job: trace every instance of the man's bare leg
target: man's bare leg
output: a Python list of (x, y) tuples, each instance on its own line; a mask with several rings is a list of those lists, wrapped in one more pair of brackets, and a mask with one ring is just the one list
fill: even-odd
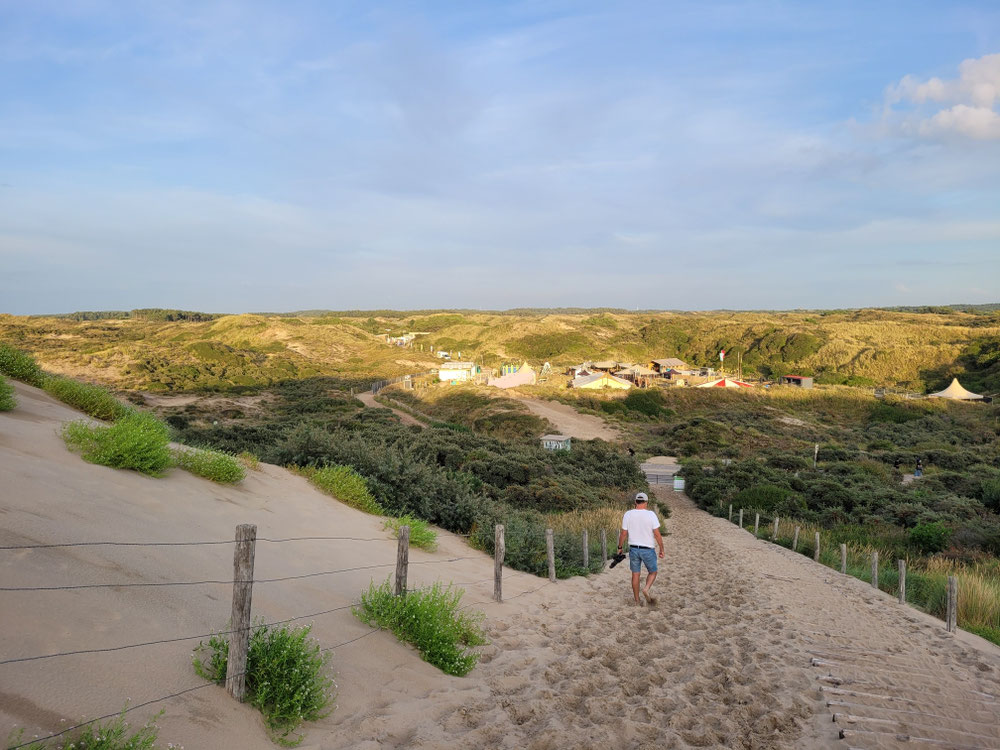
[[(657, 572), (650, 572), (647, 576), (645, 585), (642, 590), (642, 594), (650, 604), (656, 604), (656, 598), (650, 593), (650, 589), (657, 576)], [(638, 576), (634, 576), (634, 588), (638, 588)]]
[(640, 606), (640, 577), (641, 573), (635, 571), (632, 575), (632, 588), (634, 596), (635, 603)]

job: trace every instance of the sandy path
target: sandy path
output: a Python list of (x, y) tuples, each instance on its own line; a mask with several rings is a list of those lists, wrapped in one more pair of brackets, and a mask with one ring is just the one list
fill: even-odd
[(513, 394), (533, 413), (549, 420), (557, 429), (559, 433), (586, 440), (599, 438), (608, 441), (617, 441), (620, 437), (620, 433), (600, 418), (590, 415), (582, 414), (572, 407), (558, 402), (543, 400)]
[(406, 412), (396, 408), (388, 407), (376, 401), (374, 395), (369, 390), (356, 394), (356, 398), (364, 403), (367, 408), (375, 408), (390, 409), (394, 414), (400, 418), (402, 424), (411, 426), (426, 427), (425, 424)]

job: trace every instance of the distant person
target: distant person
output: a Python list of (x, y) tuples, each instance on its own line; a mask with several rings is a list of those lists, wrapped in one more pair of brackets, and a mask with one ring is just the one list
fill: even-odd
[(923, 466), (922, 459), (918, 458), (916, 462), (914, 473), (914, 477), (921, 477), (923, 472)]
[(894, 469), (897, 473), (900, 471), (901, 467), (901, 461), (897, 456), (894, 461)]
[(635, 508), (626, 512), (623, 516), (618, 548), (620, 554), (627, 537), (630, 548), (629, 559), (632, 591), (636, 605), (641, 607), (640, 594), (640, 583), (641, 569), (644, 564), (647, 571), (646, 584), (641, 590), (641, 594), (650, 605), (655, 605), (657, 600), (650, 592), (657, 575), (657, 556), (654, 550), (654, 545), (659, 549), (659, 558), (664, 558), (664, 543), (659, 530), (660, 522), (656, 514), (648, 509), (648, 496), (641, 491), (635, 498)]

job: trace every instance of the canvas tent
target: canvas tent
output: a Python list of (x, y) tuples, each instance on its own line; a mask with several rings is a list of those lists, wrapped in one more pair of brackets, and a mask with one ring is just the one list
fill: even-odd
[(702, 384), (695, 387), (702, 388), (716, 387), (733, 388), (748, 388), (753, 387), (749, 384), (741, 381), (734, 380), (727, 378), (723, 378)]
[(958, 400), (976, 400), (983, 399), (982, 395), (973, 393), (964, 388), (959, 382), (957, 378), (953, 378), (951, 384), (945, 389), (939, 392), (929, 394), (928, 397), (933, 398), (942, 398)]
[(537, 380), (537, 372), (526, 362), (521, 365), (516, 372), (506, 374), (497, 378), (489, 378), (488, 385), (504, 389), (527, 385), (534, 385)]
[(578, 377), (571, 382), (571, 387), (575, 388), (594, 389), (606, 388), (627, 390), (633, 385), (628, 381), (605, 372), (601, 372), (593, 375)]

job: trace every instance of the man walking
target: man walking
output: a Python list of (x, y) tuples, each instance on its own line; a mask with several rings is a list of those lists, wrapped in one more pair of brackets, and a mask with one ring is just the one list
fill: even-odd
[(650, 589), (657, 576), (657, 558), (654, 548), (654, 542), (658, 549), (660, 558), (664, 558), (664, 543), (659, 530), (660, 522), (656, 514), (647, 508), (648, 496), (640, 491), (635, 498), (636, 508), (626, 512), (623, 516), (618, 548), (620, 554), (627, 537), (630, 546), (629, 555), (629, 562), (632, 575), (632, 587), (635, 603), (640, 606), (640, 588), (641, 566), (645, 565), (647, 572), (645, 585), (641, 590), (642, 595), (650, 605), (656, 604), (656, 598), (650, 594)]

